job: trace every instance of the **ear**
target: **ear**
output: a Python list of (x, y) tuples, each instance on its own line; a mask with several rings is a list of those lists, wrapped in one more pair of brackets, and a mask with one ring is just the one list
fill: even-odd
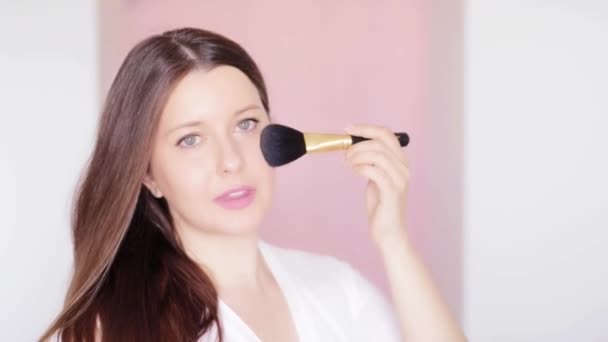
[(159, 198), (163, 197), (162, 193), (149, 173), (147, 173), (144, 178), (143, 183), (148, 189), (152, 194), (154, 197)]

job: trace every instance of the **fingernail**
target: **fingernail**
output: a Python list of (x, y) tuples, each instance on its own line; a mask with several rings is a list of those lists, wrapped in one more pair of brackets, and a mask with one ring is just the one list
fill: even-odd
[(349, 124), (343, 129), (347, 132), (353, 131), (351, 130), (355, 127), (351, 124)]

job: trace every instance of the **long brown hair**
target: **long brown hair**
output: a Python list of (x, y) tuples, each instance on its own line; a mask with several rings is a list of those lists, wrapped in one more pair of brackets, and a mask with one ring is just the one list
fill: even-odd
[[(137, 44), (129, 53), (118, 71), (107, 96), (99, 123), (95, 146), (77, 190), (72, 213), (72, 229), (74, 249), (74, 269), (62, 311), (40, 339), (45, 340), (56, 334), (64, 341), (95, 341), (95, 331), (101, 332), (102, 340), (111, 342), (196, 341), (216, 324), (221, 341), (222, 330), (218, 314), (217, 292), (209, 276), (186, 255), (176, 235), (166, 200), (155, 198), (143, 184), (151, 156), (151, 148), (163, 107), (176, 84), (189, 72), (196, 69), (208, 70), (218, 65), (230, 65), (243, 71), (256, 87), (266, 111), (270, 113), (267, 92), (263, 78), (254, 61), (240, 45), (222, 35), (202, 29), (181, 28), (150, 37)], [(95, 330), (99, 321), (101, 330)]]

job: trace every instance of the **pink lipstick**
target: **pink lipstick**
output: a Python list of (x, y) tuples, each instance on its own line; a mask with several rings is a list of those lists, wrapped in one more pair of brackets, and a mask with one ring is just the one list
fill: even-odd
[(218, 204), (226, 209), (241, 209), (246, 207), (250, 205), (254, 200), (256, 191), (255, 188), (248, 186), (243, 186), (241, 187), (235, 188), (227, 191), (222, 194), (214, 199), (214, 202)]

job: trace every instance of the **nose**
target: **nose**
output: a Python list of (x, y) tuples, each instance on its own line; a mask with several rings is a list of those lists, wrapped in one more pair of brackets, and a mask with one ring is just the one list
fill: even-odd
[(240, 171), (244, 163), (241, 150), (240, 149), (237, 142), (234, 141), (234, 139), (229, 138), (223, 140), (219, 142), (218, 147), (218, 153), (217, 174), (220, 175), (228, 173), (231, 174)]

